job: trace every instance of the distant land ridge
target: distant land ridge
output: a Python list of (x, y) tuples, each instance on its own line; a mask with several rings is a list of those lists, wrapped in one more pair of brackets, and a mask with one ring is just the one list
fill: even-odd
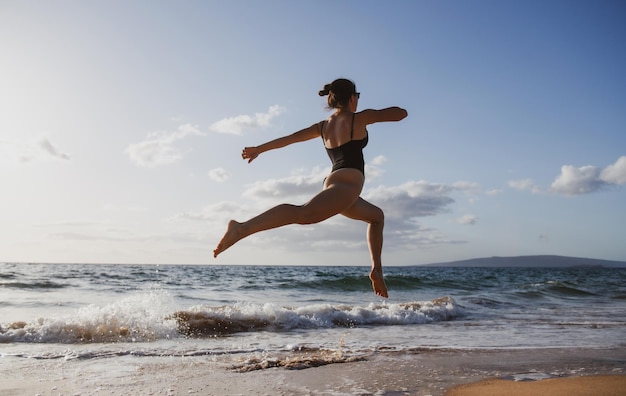
[(497, 256), (491, 257), (470, 259), (457, 261), (429, 264), (424, 266), (451, 267), (543, 267), (547, 268), (554, 267), (594, 267), (617, 268), (626, 268), (626, 262), (586, 258), (551, 255), (533, 255), (529, 256), (501, 257)]

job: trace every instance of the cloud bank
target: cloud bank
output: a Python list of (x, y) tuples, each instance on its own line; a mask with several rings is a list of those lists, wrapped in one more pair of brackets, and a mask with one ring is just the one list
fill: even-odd
[(257, 113), (253, 116), (247, 115), (240, 115), (220, 120), (212, 124), (208, 129), (214, 132), (229, 134), (240, 135), (245, 130), (268, 127), (271, 123), (271, 120), (283, 113), (286, 109), (279, 105), (272, 105), (266, 113)]
[[(178, 127), (176, 131), (170, 132), (157, 132), (149, 133), (145, 139), (137, 143), (130, 144), (124, 151), (133, 163), (141, 167), (150, 168), (176, 163), (183, 158), (183, 153), (177, 145), (180, 141), (192, 136), (205, 136), (206, 133), (201, 132), (197, 125), (183, 124)], [(284, 107), (277, 105), (269, 106), (267, 113), (257, 113), (253, 116), (247, 115), (239, 115), (235, 117), (222, 119), (212, 124), (208, 129), (213, 132), (239, 135), (245, 130), (269, 127), (273, 119), (285, 111)], [(217, 181), (224, 181), (230, 176), (223, 170), (214, 169), (208, 174), (211, 179)]]
[(219, 182), (223, 182), (229, 179), (231, 175), (231, 173), (220, 167), (210, 170), (208, 173), (209, 178), (214, 181)]
[(387, 218), (398, 219), (413, 219), (417, 217), (431, 216), (446, 212), (447, 206), (455, 202), (449, 195), (456, 189), (450, 186), (422, 181), (411, 181), (401, 185), (392, 187), (380, 186), (370, 190), (363, 195), (366, 200), (370, 200), (380, 206), (384, 208)]
[(30, 141), (22, 141), (0, 140), (0, 156), (2, 160), (17, 163), (28, 163), (54, 160), (67, 161), (71, 161), (71, 156), (60, 149), (48, 138), (44, 136)]
[(47, 153), (50, 157), (63, 160), (69, 160), (72, 158), (66, 153), (62, 152), (53, 144), (46, 138), (42, 138), (38, 143), (40, 149)]
[(475, 225), (477, 221), (477, 216), (470, 214), (466, 214), (456, 219), (456, 220), (458, 224), (467, 225)]
[(560, 175), (554, 181), (551, 186), (551, 191), (568, 196), (573, 196), (595, 192), (611, 186), (626, 184), (626, 156), (622, 156), (613, 164), (608, 166), (603, 169), (589, 165), (577, 168), (571, 165), (566, 165), (562, 166)]
[[(615, 163), (602, 168), (595, 166), (589, 165), (578, 167), (567, 165), (562, 166), (560, 173), (551, 184), (550, 188), (545, 191), (567, 196), (574, 196), (592, 193), (606, 189), (615, 186), (626, 184), (626, 156), (622, 156), (617, 159)], [(539, 193), (544, 192), (542, 188), (534, 183), (532, 179), (524, 179), (522, 180), (513, 180), (508, 183), (511, 188)]]
[(190, 136), (201, 136), (205, 135), (195, 125), (185, 124), (179, 126), (175, 132), (158, 132), (150, 133), (143, 141), (129, 145), (125, 151), (133, 163), (142, 167), (151, 168), (174, 163), (182, 158), (182, 152), (176, 147), (175, 143)]
[[(448, 185), (423, 181), (410, 181), (400, 185), (388, 187), (380, 186), (364, 191), (362, 197), (382, 209), (385, 213), (386, 232), (384, 244), (411, 249), (446, 244), (455, 244), (464, 242), (450, 240), (437, 229), (425, 227), (418, 222), (420, 218), (450, 212), (455, 200), (453, 196), (457, 194), (476, 194), (479, 185), (468, 182), (459, 182)], [(308, 173), (293, 175), (283, 178), (263, 180), (252, 184), (242, 193), (247, 203), (223, 202), (209, 205), (196, 212), (183, 212), (174, 216), (171, 220), (189, 220), (206, 222), (216, 225), (217, 232), (222, 232), (229, 219), (245, 220), (262, 212), (279, 203), (288, 202), (296, 204), (304, 203), (321, 190), (323, 180), (328, 172), (328, 168), (314, 168)], [(351, 220), (339, 215), (324, 222), (307, 226), (281, 228), (268, 233), (257, 234), (253, 240), (257, 243), (270, 243), (292, 251), (342, 249), (363, 249), (366, 244), (365, 232), (366, 228), (365, 223)], [(475, 224), (477, 217), (472, 215), (467, 215), (458, 220), (463, 224)]]
[(509, 187), (513, 188), (514, 189), (525, 191), (530, 191), (533, 193), (538, 193), (542, 192), (541, 188), (537, 185), (534, 183), (532, 179), (521, 179), (519, 180), (513, 180), (508, 182)]
[(324, 179), (328, 174), (329, 168), (325, 168), (315, 167), (307, 174), (298, 174), (279, 179), (270, 179), (253, 183), (243, 194), (242, 196), (255, 202), (264, 201), (268, 201), (275, 202), (278, 198), (282, 201), (298, 203), (303, 203), (314, 195), (321, 191)]

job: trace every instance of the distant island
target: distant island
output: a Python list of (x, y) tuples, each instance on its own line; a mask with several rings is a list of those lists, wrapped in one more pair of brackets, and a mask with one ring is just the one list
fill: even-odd
[(463, 260), (430, 264), (423, 266), (450, 267), (542, 267), (546, 268), (561, 267), (592, 267), (615, 268), (626, 268), (626, 262), (586, 258), (560, 256), (552, 255), (536, 255), (534, 256), (498, 257), (499, 256)]

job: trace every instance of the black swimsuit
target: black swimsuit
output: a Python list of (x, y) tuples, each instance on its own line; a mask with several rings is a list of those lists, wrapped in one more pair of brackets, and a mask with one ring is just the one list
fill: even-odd
[[(327, 153), (333, 165), (332, 170), (333, 171), (346, 168), (352, 168), (360, 170), (364, 175), (364, 159), (362, 149), (368, 144), (368, 138), (367, 134), (362, 140), (353, 140), (353, 134), (355, 114), (353, 112), (350, 141), (340, 146), (333, 148), (328, 148), (325, 146)], [(322, 122), (321, 129), (321, 135), (324, 140), (323, 130), (324, 126), (324, 122)]]

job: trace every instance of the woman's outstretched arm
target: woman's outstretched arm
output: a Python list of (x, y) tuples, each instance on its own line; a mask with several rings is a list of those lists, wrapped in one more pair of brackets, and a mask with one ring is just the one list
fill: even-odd
[(388, 122), (399, 121), (407, 117), (408, 113), (405, 109), (398, 107), (391, 107), (379, 110), (367, 109), (357, 113), (362, 120), (367, 125), (379, 122)]
[(292, 134), (281, 137), (265, 143), (259, 146), (245, 147), (242, 152), (242, 159), (248, 159), (249, 164), (251, 162), (262, 153), (267, 151), (284, 147), (291, 144), (308, 140), (319, 137), (320, 133), (319, 124), (316, 123), (307, 128), (303, 129)]

